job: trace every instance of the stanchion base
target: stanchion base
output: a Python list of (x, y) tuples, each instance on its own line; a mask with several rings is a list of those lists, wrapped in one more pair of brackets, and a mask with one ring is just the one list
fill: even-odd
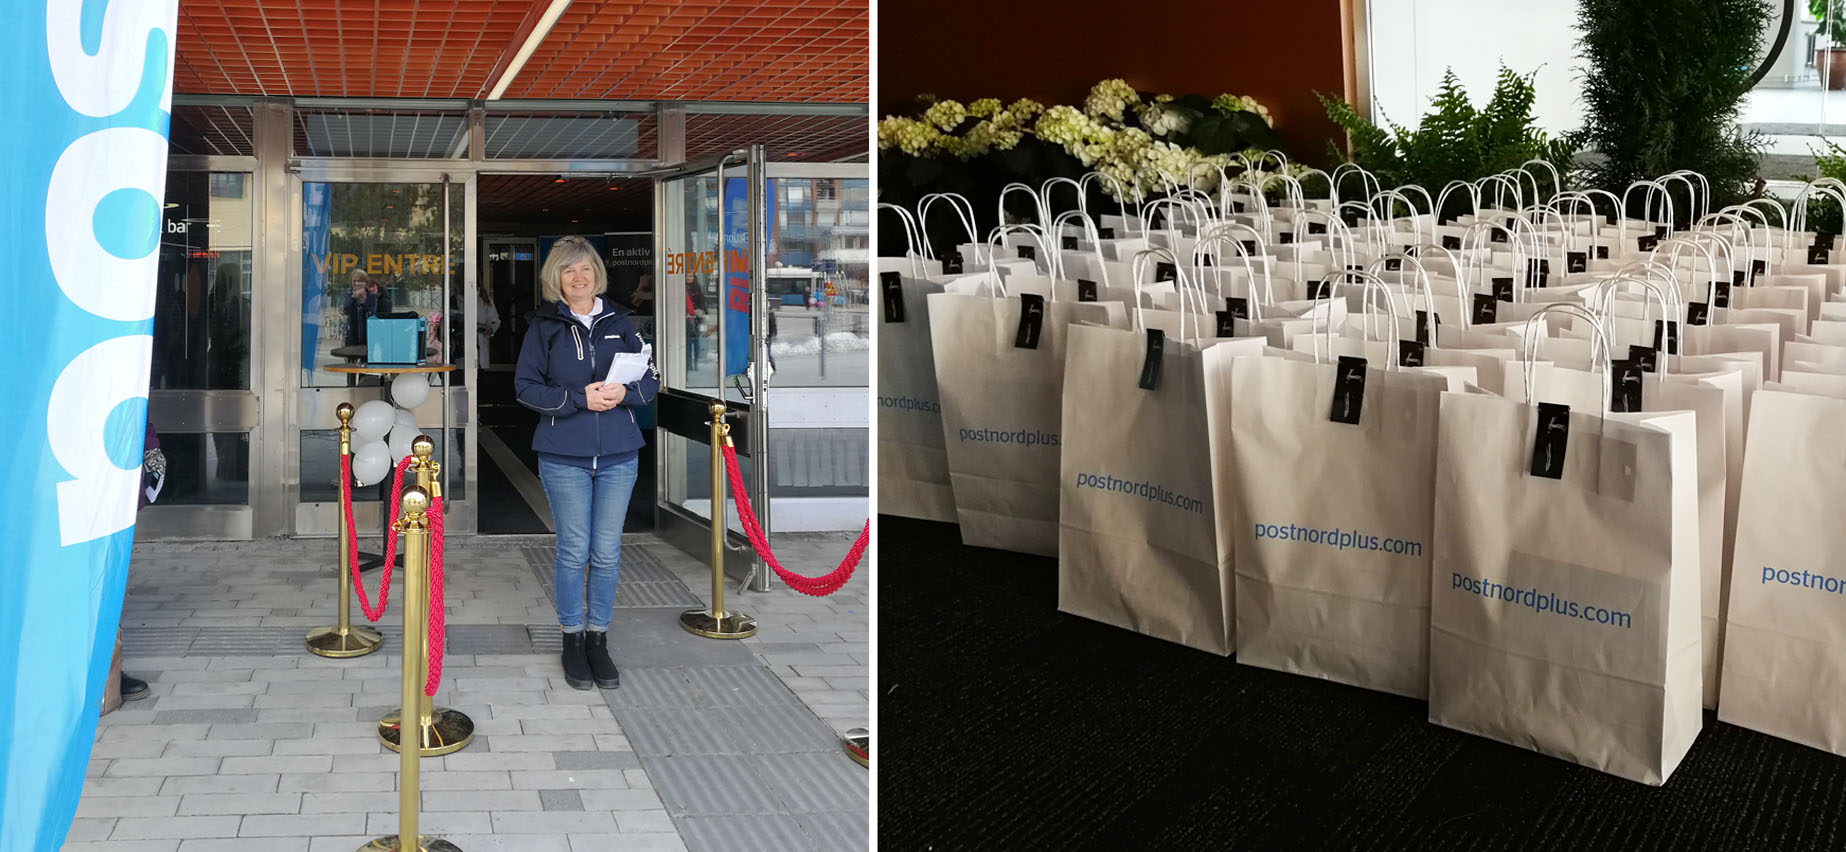
[(343, 633), (337, 626), (318, 629), (307, 634), (306, 641), (307, 650), (317, 655), (332, 658), (348, 658), (362, 656), (376, 651), (382, 643), (382, 637), (378, 630), (364, 626), (349, 626)]
[(754, 635), (757, 629), (757, 623), (753, 617), (742, 613), (728, 612), (720, 616), (701, 610), (683, 612), (679, 619), (682, 626), (690, 632), (707, 638), (726, 639), (741, 639)]
[[(462, 852), (456, 845), (446, 840), (425, 835), (418, 835), (418, 848), (423, 852)], [(399, 835), (392, 835), (377, 838), (361, 847), (357, 852), (399, 852)]]
[[(439, 707), (432, 710), (431, 724), (421, 728), (422, 741), (419, 753), (421, 757), (441, 756), (459, 751), (473, 741), (474, 723), (466, 714), (452, 709)], [(393, 711), (382, 718), (378, 724), (378, 736), (385, 746), (395, 752), (400, 750), (400, 712)]]
[(856, 728), (848, 730), (843, 741), (843, 748), (851, 758), (862, 766), (869, 768), (869, 755), (871, 744), (871, 736), (869, 730), (861, 728)]

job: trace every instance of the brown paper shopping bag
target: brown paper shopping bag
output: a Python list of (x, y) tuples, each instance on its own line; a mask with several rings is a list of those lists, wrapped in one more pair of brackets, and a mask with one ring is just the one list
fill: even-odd
[(878, 488), (880, 513), (951, 523), (956, 519), (943, 434), (941, 411), (932, 346), (927, 298), (944, 290), (938, 283), (893, 270), (880, 272), (872, 313), (878, 319)]
[[(1430, 650), (1430, 721), (1531, 749), (1643, 783), (1664, 784), (1701, 728), (1699, 552), (1693, 416), (1686, 414), (1608, 414), (1473, 395), (1449, 394), (1442, 397), (1436, 483)], [(1581, 308), (1559, 305), (1547, 310), (1583, 314)]]

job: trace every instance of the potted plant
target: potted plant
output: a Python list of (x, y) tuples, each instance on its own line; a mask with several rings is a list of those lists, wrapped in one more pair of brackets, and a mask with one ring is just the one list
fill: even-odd
[(1823, 76), (1827, 90), (1846, 90), (1846, 0), (1809, 0), (1809, 12), (1821, 23), (1820, 34), (1826, 37), (1829, 45), (1816, 48), (1815, 67)]

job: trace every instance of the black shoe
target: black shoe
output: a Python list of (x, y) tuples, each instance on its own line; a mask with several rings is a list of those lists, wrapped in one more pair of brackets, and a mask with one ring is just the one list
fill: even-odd
[(119, 693), (122, 700), (127, 701), (138, 700), (146, 697), (150, 691), (149, 685), (146, 681), (121, 673), (120, 678)]
[(607, 645), (607, 631), (586, 631), (586, 655), (596, 686), (602, 689), (615, 689), (620, 687), (619, 671), (608, 654)]
[(585, 634), (581, 631), (563, 633), (562, 662), (564, 677), (568, 684), (575, 689), (586, 690), (592, 688), (591, 669), (585, 654)]

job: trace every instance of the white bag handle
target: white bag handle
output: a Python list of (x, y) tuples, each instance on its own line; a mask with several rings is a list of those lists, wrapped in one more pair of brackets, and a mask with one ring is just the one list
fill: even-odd
[(916, 250), (918, 238), (916, 222), (908, 211), (899, 205), (884, 202), (880, 202), (877, 206), (880, 211), (889, 210), (898, 214), (903, 223), (903, 229), (906, 239), (906, 248), (905, 255), (911, 267), (912, 277), (920, 279), (924, 277), (921, 268)]
[(1041, 235), (1043, 231), (1036, 225), (1022, 224), (1020, 225), (1001, 225), (992, 231), (989, 240), (989, 246), (994, 262), (989, 264), (988, 277), (991, 290), (998, 293), (1003, 298), (1010, 295), (1004, 286), (998, 261), (1000, 247), (1004, 244), (1006, 237), (1016, 233), (1024, 233), (1032, 236), (1042, 249), (1044, 242)]
[[(1428, 274), (1419, 256), (1398, 252), (1380, 258), (1372, 262), (1366, 271), (1382, 280), (1377, 274), (1390, 259), (1400, 260), (1400, 270), (1403, 263), (1408, 263), (1414, 267), (1415, 279), (1424, 297), (1428, 310), (1433, 314), (1435, 310), (1433, 288)], [(1413, 294), (1410, 309), (1414, 313), (1416, 302)], [(1464, 297), (1464, 307), (1467, 302)]]
[(1469, 272), (1478, 270), (1483, 280), (1491, 282), (1492, 277), (1490, 263), (1492, 248), (1491, 235), (1496, 229), (1507, 234), (1507, 244), (1514, 257), (1512, 276), (1514, 303), (1524, 303), (1526, 254), (1524, 242), (1514, 230), (1494, 221), (1483, 220), (1469, 226), (1462, 237), (1462, 253), (1467, 259)]
[[(1646, 180), (1639, 180), (1630, 184), (1622, 195), (1620, 211), (1627, 211), (1630, 194), (1637, 188), (1646, 188), (1647, 192), (1643, 199), (1642, 215), (1644, 221), (1656, 226), (1665, 225), (1667, 237), (1673, 235), (1674, 206), (1667, 187), (1658, 181)], [(1652, 218), (1656, 209), (1664, 210), (1664, 219), (1660, 220)], [(1660, 200), (1658, 208), (1653, 202), (1657, 196)]]
[(1606, 423), (1612, 390), (1611, 383), (1612, 368), (1608, 338), (1606, 332), (1597, 316), (1585, 306), (1569, 303), (1547, 303), (1527, 320), (1523, 344), (1523, 373), (1525, 393), (1529, 407), (1537, 408), (1538, 401), (1533, 391), (1536, 364), (1534, 360), (1538, 328), (1545, 315), (1553, 313), (1565, 313), (1587, 320), (1593, 335), (1592, 350), (1593, 362), (1599, 345), (1602, 356), (1602, 392), (1600, 398), (1601, 416)]
[(1505, 190), (1511, 188), (1514, 204), (1512, 211), (1516, 212), (1524, 209), (1523, 187), (1517, 179), (1505, 173), (1484, 176), (1479, 181), (1483, 191), (1489, 183), (1494, 186), (1493, 205), (1495, 209), (1504, 210)]
[(1335, 208), (1339, 207), (1340, 188), (1344, 183), (1347, 176), (1357, 174), (1360, 180), (1360, 191), (1356, 198), (1371, 198), (1381, 187), (1379, 180), (1369, 171), (1353, 163), (1345, 163), (1335, 168), (1332, 174), (1330, 200)]
[[(1762, 261), (1766, 274), (1771, 274), (1778, 262), (1774, 244), (1774, 238), (1766, 215), (1754, 207), (1746, 204), (1740, 204), (1727, 207), (1707, 217), (1714, 220), (1727, 216), (1735, 223), (1733, 227), (1742, 227), (1748, 247), (1748, 259), (1753, 270), (1755, 262)], [(1764, 240), (1760, 246), (1756, 238), (1759, 232)]]
[(1383, 220), (1376, 216), (1372, 202), (1363, 202), (1354, 200), (1342, 203), (1336, 207), (1335, 213), (1343, 213), (1350, 209), (1356, 210), (1362, 214), (1359, 227), (1367, 242), (1382, 246), (1388, 242), (1389, 234)]
[(1437, 251), (1446, 256), (1455, 272), (1455, 280), (1458, 300), (1461, 306), (1460, 313), (1460, 325), (1463, 330), (1468, 329), (1470, 324), (1469, 286), (1465, 274), (1465, 264), (1453, 251), (1435, 242), (1418, 247), (1419, 258), (1428, 251)]
[[(1176, 290), (1189, 286), (1185, 280), (1185, 269), (1173, 252), (1165, 247), (1153, 247), (1135, 252), (1131, 268), (1133, 273), (1135, 296), (1135, 320), (1136, 330), (1146, 331), (1143, 312), (1141, 292), (1144, 285), (1146, 265), (1150, 258), (1163, 257), (1171, 262), (1175, 268), (1176, 282)], [(1182, 291), (1182, 300), (1180, 314), (1179, 335), (1183, 340), (1185, 319), (1189, 311), (1185, 310), (1184, 296)]]
[[(1208, 246), (1229, 245), (1233, 250), (1246, 271), (1246, 280), (1249, 285), (1249, 295), (1245, 302), (1251, 306), (1250, 322), (1262, 323), (1261, 307), (1263, 300), (1256, 297), (1254, 269), (1250, 262), (1248, 253), (1240, 241), (1230, 235), (1231, 229), (1242, 228), (1256, 234), (1261, 248), (1261, 237), (1254, 229), (1240, 223), (1231, 222), (1216, 226), (1205, 236), (1200, 239), (1194, 250), (1196, 265)], [(1212, 278), (1218, 286), (1216, 294), (1222, 304), (1222, 279), (1214, 272)], [(1195, 266), (1200, 272), (1199, 278), (1203, 277), (1203, 266)], [(1264, 275), (1265, 289), (1268, 290), (1268, 277)], [(1214, 310), (1208, 305), (1205, 313), (1210, 313)], [(1223, 260), (1224, 254), (1219, 254), (1219, 261)]]
[(1726, 281), (1734, 281), (1737, 270), (1735, 263), (1733, 239), (1714, 229), (1690, 231), (1684, 234), (1684, 238), (1697, 243), (1708, 244), (1721, 250), (1725, 261), (1723, 267), (1729, 274)]
[(1333, 191), (1334, 179), (1330, 174), (1320, 169), (1310, 167), (1302, 170), (1296, 175), (1292, 177), (1284, 175), (1286, 179), (1295, 183), (1297, 190), (1302, 193), (1298, 196), (1300, 202), (1294, 206), (1305, 208), (1306, 193), (1302, 188), (1302, 181), (1309, 176), (1318, 175), (1326, 182), (1329, 188), (1329, 206), (1337, 204), (1337, 192)]
[(1437, 222), (1441, 222), (1441, 211), (1446, 210), (1446, 203), (1450, 193), (1458, 189), (1465, 189), (1470, 205), (1469, 216), (1478, 217), (1481, 203), (1479, 187), (1475, 184), (1467, 181), (1453, 180), (1444, 186), (1437, 198), (1436, 206), (1431, 210)]
[(1101, 250), (1099, 232), (1097, 228), (1081, 210), (1071, 210), (1058, 215), (1054, 220), (1054, 232), (1059, 235), (1059, 251), (1054, 254), (1052, 299), (1056, 298), (1056, 281), (1065, 278), (1061, 237), (1066, 222), (1073, 217), (1082, 222), (1087, 240), (1090, 244), (1100, 273), (1102, 287), (1106, 290), (1109, 286), (1107, 262)]
[[(1627, 283), (1644, 288), (1647, 293), (1653, 296), (1653, 301), (1660, 306), (1662, 323), (1684, 325), (1675, 317), (1682, 316), (1669, 307), (1665, 292), (1670, 289), (1677, 295), (1677, 288), (1664, 288), (1650, 280), (1620, 276), (1601, 281), (1600, 312), (1604, 317), (1614, 318), (1614, 306), (1618, 290)], [(1664, 386), (1671, 356), (1678, 353), (1660, 351), (1656, 359), (1656, 371), (1659, 375), (1659, 383)], [(1649, 317), (1644, 305), (1642, 320), (1645, 325)]]
[(1083, 191), (1083, 197), (1087, 197), (1087, 190), (1092, 181), (1099, 183), (1106, 181), (1114, 186), (1121, 210), (1128, 223), (1139, 221), (1139, 206), (1141, 202), (1141, 195), (1137, 185), (1135, 196), (1136, 213), (1131, 214), (1127, 213), (1130, 201), (1126, 186), (1117, 178), (1099, 171), (1092, 171), (1082, 176), (1078, 182), (1080, 187)]
[(1795, 248), (1794, 234), (1790, 227), (1788, 211), (1781, 205), (1769, 199), (1763, 198), (1754, 198), (1746, 201), (1740, 206), (1755, 213), (1764, 220), (1765, 229), (1768, 227), (1767, 216), (1756, 210), (1757, 204), (1766, 205), (1776, 213), (1781, 224), (1783, 240), (1783, 249)]
[(1083, 188), (1076, 180), (1062, 176), (1055, 176), (1046, 180), (1041, 186), (1039, 193), (1044, 205), (1043, 210), (1051, 210), (1052, 190), (1059, 185), (1068, 184), (1076, 193), (1077, 206), (1075, 209), (1087, 215), (1087, 200)]
[[(1329, 298), (1325, 300), (1327, 311), (1326, 333), (1315, 335), (1315, 355), (1317, 364), (1327, 363), (1322, 358), (1323, 345), (1330, 360), (1332, 355), (1332, 338), (1336, 335), (1333, 326), (1333, 301), (1344, 296), (1340, 289), (1356, 283), (1362, 284), (1362, 307), (1366, 313), (1366, 321), (1362, 330), (1362, 342), (1372, 342), (1371, 334), (1375, 293), (1383, 296), (1388, 322), (1390, 346), (1395, 346), (1401, 340), (1395, 299), (1388, 286), (1380, 277), (1367, 272), (1340, 270), (1321, 279), (1329, 284)], [(1386, 369), (1393, 372), (1399, 369), (1397, 358), (1388, 353)], [(1321, 310), (1318, 302), (1311, 311), (1311, 317), (1317, 319)]]
[(1037, 224), (1042, 227), (1048, 223), (1049, 215), (1045, 207), (1043, 199), (1028, 185), (1020, 182), (1012, 182), (1002, 188), (997, 201), (997, 222), (1002, 225), (1007, 223), (1005, 204), (1008, 195), (1021, 192), (1026, 194), (1031, 198), (1034, 210), (1037, 215)]
[(964, 225), (969, 243), (977, 246), (976, 263), (985, 262), (979, 255), (982, 242), (978, 236), (972, 203), (963, 196), (953, 193), (933, 193), (923, 197), (919, 203), (918, 215), (919, 219), (918, 227), (925, 249), (925, 259), (935, 259), (928, 238), (928, 218), (929, 208), (938, 201), (947, 201)]
[(1552, 179), (1553, 199), (1565, 191), (1559, 169), (1552, 163), (1547, 160), (1536, 158), (1528, 160), (1520, 166), (1524, 171), (1526, 166), (1537, 165), (1543, 166), (1550, 174)]
[[(1663, 251), (1669, 251), (1671, 263), (1661, 264), (1677, 276), (1678, 263), (1682, 250), (1691, 249), (1703, 255), (1707, 262), (1708, 283), (1707, 288), (1708, 292), (1707, 303), (1715, 296), (1715, 285), (1719, 275), (1717, 262), (1712, 252), (1703, 242), (1682, 237), (1672, 237), (1659, 243), (1649, 256), (1649, 262), (1655, 262)], [(1697, 271), (1696, 262), (1698, 255), (1694, 255), (1691, 260), (1691, 274), (1696, 275)], [(1728, 273), (1722, 280), (1728, 283), (1733, 279)]]

